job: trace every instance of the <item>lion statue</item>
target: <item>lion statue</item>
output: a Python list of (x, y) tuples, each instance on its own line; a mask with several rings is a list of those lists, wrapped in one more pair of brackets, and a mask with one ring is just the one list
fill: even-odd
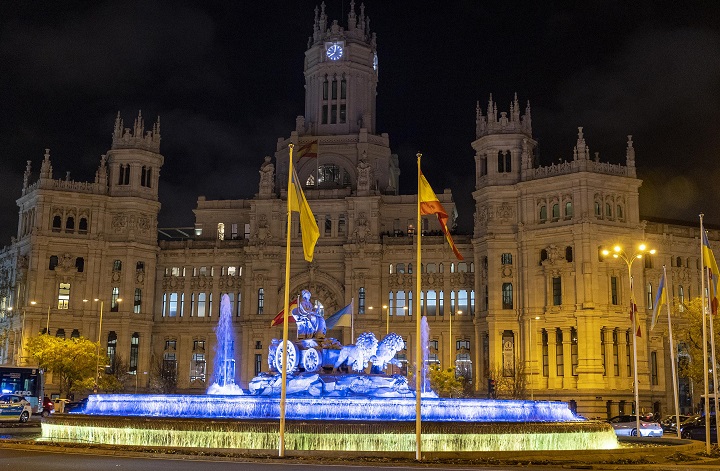
[(355, 345), (347, 345), (342, 348), (334, 365), (334, 370), (344, 364), (350, 367), (353, 371), (360, 372), (366, 368), (371, 358), (376, 354), (378, 347), (378, 342), (374, 334), (370, 332), (365, 332), (358, 337)]
[(381, 373), (389, 363), (397, 366), (401, 366), (399, 361), (394, 358), (397, 353), (405, 348), (405, 344), (403, 338), (399, 335), (395, 333), (389, 333), (379, 342), (377, 349), (376, 354), (371, 357), (370, 361), (373, 365), (371, 373)]

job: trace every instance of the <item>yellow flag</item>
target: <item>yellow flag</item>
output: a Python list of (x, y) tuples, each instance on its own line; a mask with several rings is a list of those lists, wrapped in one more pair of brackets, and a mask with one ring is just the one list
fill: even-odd
[(300, 225), (302, 236), (302, 241), (305, 261), (311, 262), (313, 259), (314, 248), (320, 235), (317, 223), (302, 190), (299, 179), (293, 167), (292, 174), (292, 185), (288, 192), (289, 203), (291, 211), (299, 212), (300, 218)]

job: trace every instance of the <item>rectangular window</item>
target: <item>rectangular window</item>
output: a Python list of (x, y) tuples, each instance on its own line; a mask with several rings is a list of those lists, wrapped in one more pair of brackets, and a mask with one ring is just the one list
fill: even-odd
[(133, 312), (138, 314), (141, 313), (142, 295), (142, 290), (141, 288), (137, 288), (135, 289), (134, 298), (134, 308)]
[(331, 236), (332, 228), (332, 220), (330, 215), (326, 215), (325, 219), (324, 228), (324, 236), (329, 237), (327, 236)]
[(190, 381), (205, 381), (206, 377), (206, 368), (205, 353), (193, 353), (190, 368)]
[(603, 375), (605, 376), (607, 375), (606, 356), (606, 352), (605, 333), (604, 329), (601, 328), (600, 332), (601, 348), (601, 355), (603, 370)]
[(337, 95), (338, 89), (337, 84), (338, 84), (337, 80), (333, 80), (331, 83), (331, 99), (335, 100), (336, 98), (337, 100)]
[(262, 371), (262, 354), (255, 354), (255, 376), (259, 376)]
[(209, 293), (208, 297), (207, 308), (207, 313), (208, 317), (211, 317), (212, 315), (212, 306), (213, 302), (212, 297), (212, 293)]
[(426, 312), (425, 310), (427, 316), (437, 316), (437, 304), (436, 293), (433, 289), (426, 292)]
[(577, 331), (574, 327), (571, 330), (571, 372), (573, 376), (577, 376), (578, 358), (578, 338)]
[(231, 226), (231, 239), (234, 240), (238, 238), (238, 224), (236, 223), (232, 223)]
[(69, 309), (70, 287), (70, 283), (60, 283), (58, 291), (58, 309)]
[(552, 280), (553, 305), (558, 306), (562, 305), (562, 296), (561, 281), (561, 277), (553, 277)]
[(658, 375), (658, 371), (657, 352), (653, 351), (652, 353), (651, 351), (651, 384), (654, 385), (658, 385), (659, 383)]
[(264, 311), (264, 290), (263, 288), (259, 288), (258, 293), (257, 315), (262, 315)]
[(197, 317), (205, 317), (206, 311), (206, 293), (202, 292), (198, 293), (197, 302)]
[(365, 312), (365, 289), (364, 287), (360, 287), (358, 293), (358, 314), (364, 314)]
[(322, 108), (322, 124), (327, 124), (328, 120), (328, 109), (329, 105), (323, 105)]
[[(458, 290), (458, 304), (457, 308), (454, 312), (460, 311), (463, 313), (469, 313), (468, 302), (468, 290)], [(512, 303), (512, 299), (510, 302)]]
[(162, 315), (164, 318), (167, 314), (168, 300), (168, 295), (167, 293), (163, 293), (162, 304)]
[(122, 267), (122, 263), (121, 260), (114, 260), (113, 265), (113, 271), (121, 271)]
[(614, 305), (618, 305), (618, 278), (614, 276), (612, 277), (611, 278), (611, 303)]
[(118, 287), (114, 287), (112, 288), (111, 301), (111, 307), (110, 311), (113, 312), (118, 312), (119, 310), (119, 289)]
[(549, 374), (549, 350), (548, 337), (548, 333), (544, 328), (542, 331), (542, 360), (543, 376), (548, 378)]
[(503, 253), (501, 256), (501, 261), (502, 265), (511, 265), (512, 263), (512, 254), (508, 253)]
[(323, 83), (323, 99), (326, 100), (328, 99), (329, 93), (328, 95), (329, 84), (327, 80), (326, 79)]
[(138, 361), (139, 351), (139, 333), (134, 333), (131, 338), (130, 354), (129, 363), (129, 371), (137, 374)]
[(345, 104), (341, 104), (340, 107), (340, 111), (339, 122), (342, 124), (346, 123), (346, 114), (347, 114), (346, 110), (346, 106)]
[(331, 104), (330, 124), (336, 124), (337, 122), (337, 105), (333, 104), (332, 106)]
[(618, 332), (613, 330), (613, 360), (614, 376), (619, 376), (619, 347)]
[(556, 329), (556, 376), (564, 376), (564, 363), (563, 340), (563, 333), (561, 329)]
[(502, 288), (502, 309), (513, 309), (513, 290), (512, 283), (503, 283)]
[(406, 305), (405, 300), (406, 302), (405, 291), (396, 291), (394, 311), (391, 305), (391, 310), (394, 316), (403, 316), (406, 314), (405, 309)]
[(177, 376), (177, 362), (175, 353), (164, 353), (163, 360), (162, 370), (160, 376), (165, 379), (169, 381), (176, 380)]
[(629, 377), (630, 377), (632, 373), (631, 348), (631, 343), (630, 338), (631, 334), (630, 331), (626, 331), (626, 363), (627, 367), (626, 369), (628, 378)]
[(346, 84), (346, 80), (343, 78), (341, 81), (341, 93), (340, 98), (342, 99), (346, 99), (346, 97), (347, 91), (346, 93), (347, 88)]
[(238, 292), (237, 295), (237, 300), (235, 308), (235, 315), (236, 317), (240, 317), (241, 315), (241, 292)]
[(178, 293), (170, 293), (169, 312), (169, 317), (176, 317), (177, 315), (178, 303)]
[(136, 271), (139, 272), (144, 272), (145, 270), (145, 266), (143, 261), (138, 261), (136, 264)]

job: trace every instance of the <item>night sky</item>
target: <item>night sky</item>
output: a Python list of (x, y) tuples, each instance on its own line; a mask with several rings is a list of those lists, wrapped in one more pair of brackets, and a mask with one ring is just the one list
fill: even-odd
[[(720, 2), (537, 1), (454, 1), (450, 2), (367, 0), (365, 12), (378, 39), (379, 70), (377, 131), (389, 133), (392, 150), (401, 157), (401, 193), (415, 193), (415, 153), (423, 152), (423, 171), (437, 192), (450, 186), (459, 207), (459, 231), (468, 233), (472, 227), (474, 171), (475, 103), (479, 100), (485, 114), (489, 94), (493, 94), (500, 111), (507, 111), (516, 91), (523, 109), (530, 99), (534, 132), (542, 165), (570, 159), (580, 125), (592, 154), (600, 152), (600, 160), (624, 164), (627, 135), (633, 134), (639, 178), (643, 179), (640, 207), (642, 217), (682, 220), (695, 224), (701, 211), (710, 225), (720, 225), (717, 184), (720, 176)], [(315, 1), (137, 1), (54, 2), (2, 0), (0, 12), (0, 246), (8, 244), (17, 229), (17, 205), (26, 159), (32, 161), (35, 182), (45, 148), (50, 148), (55, 177), (92, 182), (101, 156), (110, 148), (114, 116), (120, 111), (128, 128), (141, 108), (148, 129), (159, 114), (165, 163), (160, 173), (161, 227), (192, 226), (195, 201), (200, 194), (210, 199), (251, 197), (257, 191), (258, 171), (265, 155), (273, 155), (278, 137), (288, 137), (298, 115), (304, 114), (303, 59), (313, 24)], [(346, 25), (349, 1), (326, 0), (328, 17)]]

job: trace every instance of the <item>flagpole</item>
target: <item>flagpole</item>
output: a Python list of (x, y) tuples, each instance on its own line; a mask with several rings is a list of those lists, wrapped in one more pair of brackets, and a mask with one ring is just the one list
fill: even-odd
[(285, 425), (287, 384), (287, 352), (288, 348), (289, 300), (290, 266), (291, 234), (292, 213), (290, 203), (290, 194), (292, 182), (293, 168), (293, 164), (292, 160), (294, 145), (289, 143), (289, 163), (287, 193), (286, 257), (285, 262), (285, 285), (284, 300), (283, 329), (281, 387), (280, 410), (279, 451), (279, 457), (285, 457)]
[(420, 300), (421, 294), (421, 274), (422, 270), (421, 253), (421, 246), (422, 232), (420, 231), (421, 225), (421, 212), (420, 208), (421, 202), (420, 186), (421, 168), (421, 153), (417, 153), (417, 216), (417, 224), (415, 233), (417, 242), (416, 256), (417, 260), (416, 273), (415, 305), (416, 325), (416, 372), (415, 370), (416, 379), (416, 461), (422, 461), (421, 446), (421, 373), (422, 361)]
[(678, 438), (681, 438), (679, 405), (678, 388), (678, 382), (676, 368), (676, 356), (673, 338), (672, 327), (670, 303), (670, 296), (667, 295), (670, 291), (670, 284), (668, 279), (665, 265), (663, 265), (663, 270), (665, 285), (664, 287), (666, 295), (666, 302), (668, 321), (671, 364), (672, 376), (673, 382), (674, 402), (676, 414), (676, 426)]
[(705, 433), (706, 443), (706, 453), (710, 455), (710, 442), (709, 397), (708, 359), (707, 348), (706, 302), (707, 298), (705, 290), (705, 278), (704, 274), (705, 270), (704, 258), (703, 237), (704, 232), (703, 223), (704, 214), (700, 213), (700, 248), (701, 270), (701, 278), (702, 324), (703, 361), (704, 377), (704, 401), (705, 421), (706, 435)]
[(354, 298), (355, 297), (351, 298), (351, 338), (353, 342), (355, 338), (354, 333)]
[[(711, 289), (714, 293), (713, 285), (710, 278), (710, 270), (706, 269), (705, 272), (705, 276), (707, 276), (708, 286), (709, 322), (709, 332), (711, 348), (711, 359), (710, 363), (712, 364), (713, 384), (714, 387), (712, 393), (714, 397), (714, 405), (716, 413), (719, 409), (718, 404), (717, 389), (717, 368), (714, 366), (717, 365), (715, 349), (714, 330), (714, 325), (712, 307), (712, 302), (710, 296)], [(720, 428), (720, 424), (716, 419), (716, 434)]]
[(628, 264), (628, 269), (630, 285), (630, 309), (632, 320), (633, 357), (633, 374), (636, 424), (637, 436), (641, 438), (639, 413), (640, 409), (639, 398), (638, 366), (637, 357), (637, 315), (635, 303), (633, 278), (631, 270), (631, 263)]

